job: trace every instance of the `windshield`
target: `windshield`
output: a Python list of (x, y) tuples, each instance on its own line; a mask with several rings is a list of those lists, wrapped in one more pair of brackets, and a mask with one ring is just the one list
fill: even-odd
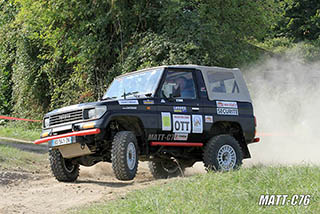
[(114, 79), (114, 80), (109, 87), (106, 93), (103, 97), (102, 99), (124, 99), (126, 95), (127, 96), (133, 95), (137, 96), (142, 95), (149, 96), (153, 95), (155, 91), (161, 76), (163, 69), (164, 68), (160, 68), (156, 69), (153, 69), (142, 72), (137, 73), (130, 75), (128, 75)]

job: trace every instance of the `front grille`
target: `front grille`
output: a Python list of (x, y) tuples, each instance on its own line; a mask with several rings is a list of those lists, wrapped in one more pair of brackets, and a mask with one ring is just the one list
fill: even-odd
[(52, 126), (67, 123), (80, 120), (83, 120), (83, 113), (82, 109), (74, 111), (63, 113), (51, 116), (50, 119), (50, 126)]

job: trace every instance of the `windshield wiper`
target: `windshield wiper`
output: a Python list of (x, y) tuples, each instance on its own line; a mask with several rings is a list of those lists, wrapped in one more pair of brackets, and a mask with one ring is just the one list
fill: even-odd
[(136, 91), (132, 92), (124, 93), (124, 94), (120, 96), (123, 97), (126, 99), (126, 96), (133, 95), (139, 93), (138, 91)]
[(152, 93), (151, 92), (149, 93), (137, 94), (133, 95), (137, 98), (141, 97), (142, 95), (146, 97), (151, 97)]
[(100, 100), (108, 100), (117, 98), (115, 95), (114, 97), (109, 97), (103, 98)]

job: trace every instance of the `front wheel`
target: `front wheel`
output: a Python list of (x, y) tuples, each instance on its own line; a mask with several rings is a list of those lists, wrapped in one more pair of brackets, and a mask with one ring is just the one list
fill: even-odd
[(159, 179), (164, 179), (172, 177), (176, 177), (180, 175), (183, 175), (185, 167), (171, 159), (162, 159), (160, 160), (154, 160), (149, 162), (149, 168), (154, 178)]
[(67, 182), (72, 182), (76, 180), (78, 178), (79, 174), (79, 164), (75, 164), (69, 159), (67, 159), (63, 158), (63, 157), (58, 149), (50, 149), (49, 152), (49, 158), (50, 162), (51, 170), (53, 174), (58, 181)]
[(128, 131), (121, 131), (116, 134), (112, 143), (112, 167), (114, 172), (117, 179), (122, 180), (130, 180), (134, 179), (135, 176), (137, 171), (138, 165), (138, 152), (137, 141), (135, 136), (132, 132)]
[(217, 135), (219, 136), (212, 137), (209, 141), (205, 147), (203, 155), (203, 160), (207, 171), (228, 171), (232, 170), (237, 169), (241, 166), (243, 157), (241, 148), (237, 140), (233, 137), (229, 135)]

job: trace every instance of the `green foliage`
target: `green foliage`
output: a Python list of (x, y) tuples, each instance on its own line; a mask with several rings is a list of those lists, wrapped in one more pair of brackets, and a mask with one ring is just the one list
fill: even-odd
[(279, 24), (282, 35), (293, 38), (295, 41), (314, 40), (318, 39), (320, 35), (320, 2), (317, 0), (291, 0), (286, 6), (284, 16), (282, 20), (281, 20)]
[(266, 34), (266, 30), (270, 23), (266, 20), (264, 10), (271, 6), (266, 3), (262, 4), (255, 1), (231, 0), (229, 1), (216, 1), (212, 2), (200, 1), (163, 1), (163, 7), (165, 8), (158, 18), (157, 28), (149, 31), (134, 35), (130, 40), (131, 42), (124, 47), (121, 57), (118, 61), (116, 68), (122, 68), (126, 72), (136, 69), (155, 65), (170, 64), (190, 64), (213, 65), (232, 67), (236, 67), (258, 58), (261, 51), (247, 42), (253, 38), (260, 39)]
[(35, 172), (39, 173), (40, 169), (42, 171), (48, 171), (44, 168), (49, 164), (48, 161), (47, 154), (40, 154), (28, 152), (9, 146), (4, 145), (0, 145), (0, 170), (10, 170), (10, 171), (19, 169), (25, 171)]
[(17, 12), (17, 7), (9, 1), (0, 1), (0, 44), (1, 42), (0, 49), (0, 114), (10, 114), (12, 107), (12, 83), (11, 79), (12, 75), (12, 67), (14, 63), (15, 59), (15, 45), (13, 45), (16, 40), (16, 32), (12, 31), (11, 30), (7, 23), (10, 23), (14, 18)]
[(273, 0), (261, 1), (249, 0), (219, 0), (215, 1), (195, 0), (166, 0), (162, 1), (136, 0), (132, 1), (124, 0), (97, 0), (93, 1), (77, 0), (64, 1), (60, 0), (47, 1), (33, 0), (2, 0), (0, 10), (0, 93), (5, 95), (0, 97), (0, 113), (14, 113), (25, 117), (40, 118), (44, 112), (66, 105), (77, 103), (97, 100), (104, 93), (107, 86), (116, 75), (150, 66), (168, 64), (189, 64), (212, 65), (230, 67), (238, 67), (258, 59), (264, 50), (253, 45), (256, 41), (262, 43), (266, 37), (271, 37), (274, 24), (284, 10), (277, 7), (280, 3)]
[[(314, 188), (320, 178), (319, 167), (311, 166), (271, 167), (255, 166), (248, 168), (244, 168), (237, 171), (225, 173), (211, 173), (184, 178), (176, 179), (165, 184), (160, 183), (156, 186), (130, 193), (118, 200), (95, 204), (78, 210), (72, 213), (177, 213), (260, 213), (319, 213), (320, 209), (319, 205), (320, 195), (318, 188)], [(311, 195), (309, 206), (299, 205), (294, 206), (290, 204), (275, 206), (259, 206), (259, 199), (262, 194), (287, 194), (290, 199), (297, 194)]]

